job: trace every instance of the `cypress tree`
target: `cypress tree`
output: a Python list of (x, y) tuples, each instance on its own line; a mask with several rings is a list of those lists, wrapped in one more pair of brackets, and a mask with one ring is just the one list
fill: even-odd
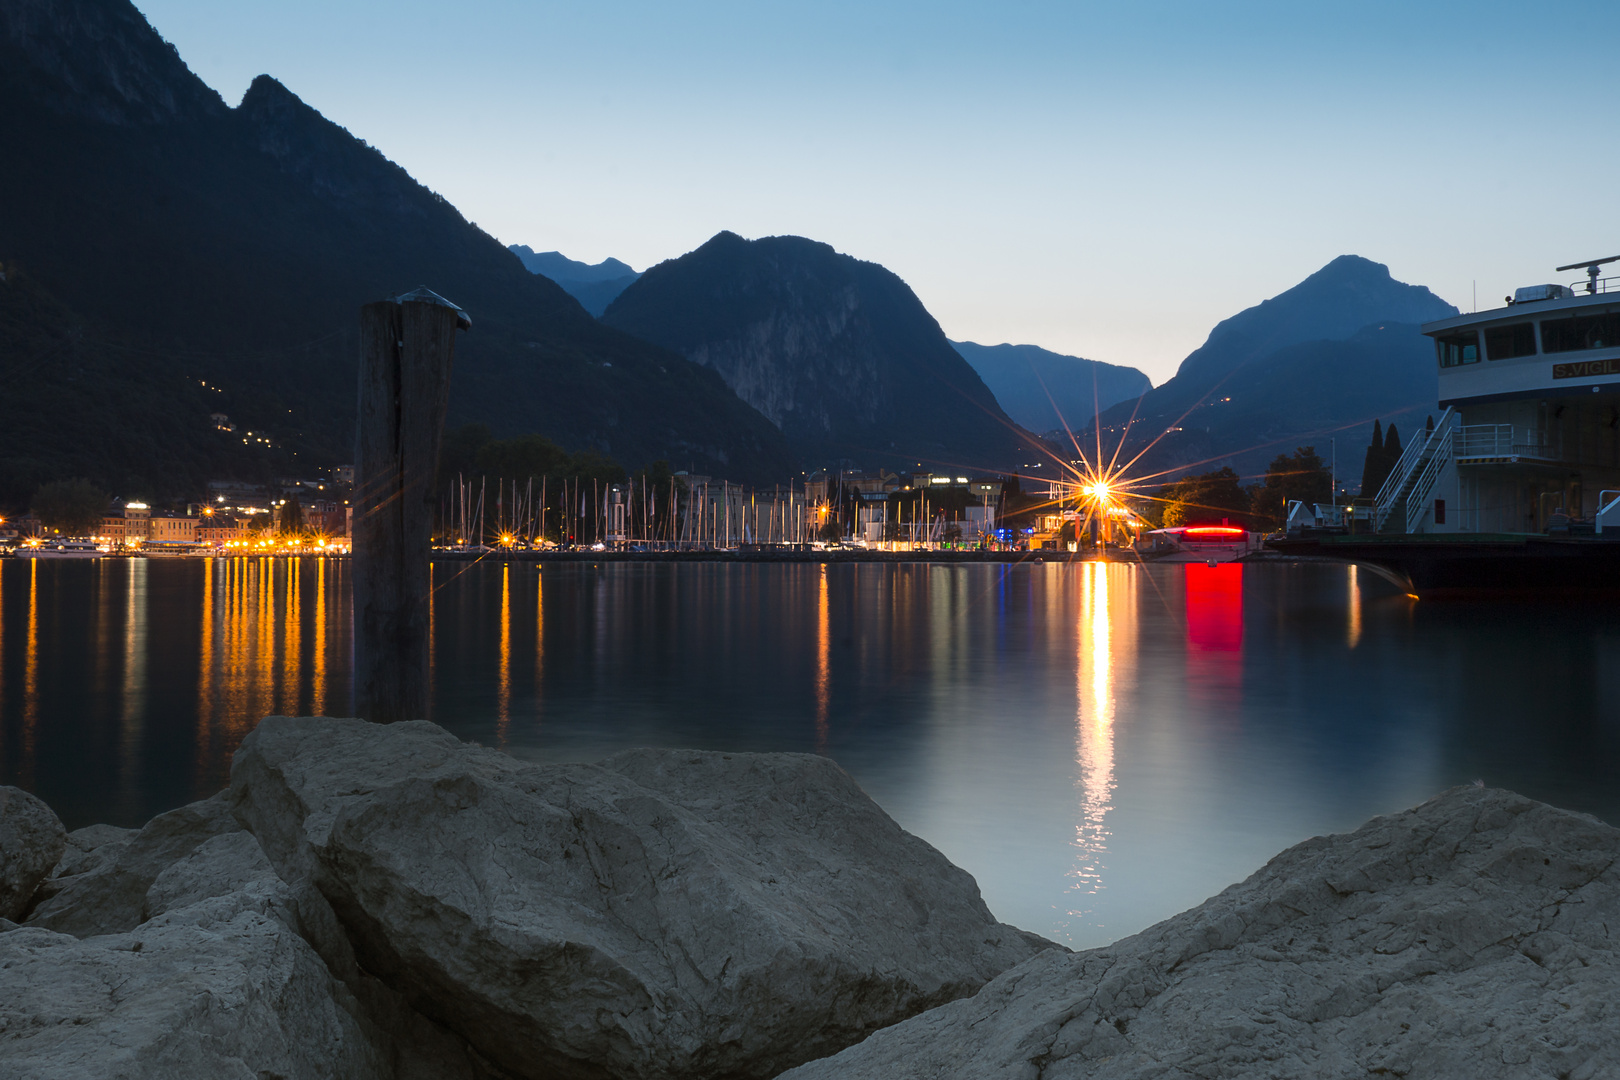
[(1387, 473), (1382, 468), (1384, 453), (1384, 439), (1380, 420), (1375, 419), (1371, 441), (1365, 455), (1359, 495), (1364, 498), (1374, 498)]

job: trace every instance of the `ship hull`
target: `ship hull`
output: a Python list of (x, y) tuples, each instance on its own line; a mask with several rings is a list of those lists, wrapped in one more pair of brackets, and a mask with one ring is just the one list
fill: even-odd
[(1283, 554), (1327, 558), (1367, 567), (1414, 596), (1431, 599), (1512, 596), (1552, 598), (1613, 598), (1620, 595), (1620, 539), (1502, 534), (1465, 537), (1423, 536), (1326, 536), (1269, 540), (1268, 547)]

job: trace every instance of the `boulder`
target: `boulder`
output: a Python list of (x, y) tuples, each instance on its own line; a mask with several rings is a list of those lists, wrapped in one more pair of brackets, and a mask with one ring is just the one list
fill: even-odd
[(68, 878), (100, 869), (124, 850), (140, 830), (103, 824), (95, 824), (68, 833), (63, 857), (52, 873), (50, 881), (65, 884)]
[(963, 995), (1052, 944), (994, 921), (970, 876), (891, 821), (836, 764), (808, 755), (635, 751), (596, 765), (534, 766), (464, 743), (425, 721), (380, 727), (358, 721), (270, 717), (245, 739), (234, 759), (230, 792), (235, 809), (287, 882), (313, 881), (346, 927), (362, 966), (460, 1035), (498, 1068), (522, 1077), (764, 1077), (850, 1044), (876, 1029)]
[(1074, 954), (1046, 953), (1001, 975), (975, 996), (920, 1015), (835, 1056), (789, 1071), (782, 1080), (1129, 1078), (1344, 1077), (1596, 1078), (1614, 1076), (1620, 1048), (1620, 829), (1502, 791), (1474, 787), (1451, 790), (1409, 812), (1375, 819), (1352, 834), (1310, 840), (1282, 853), (1256, 874), (1197, 907), (1105, 948)]
[(226, 895), (160, 916), (127, 933), (84, 939), (32, 926), (0, 933), (0, 1075), (17, 1080), (112, 1077), (124, 1080), (259, 1080), (270, 1077), (304, 1080), (384, 1080), (393, 1076), (387, 1054), (374, 1043), (311, 948), (276, 918)]
[(58, 863), (65, 849), (65, 829), (55, 814), (45, 803), (26, 791), (11, 786), (0, 786), (0, 919), (15, 920), (23, 916), (40, 884)]
[(223, 793), (157, 816), (138, 831), (118, 830), (105, 825), (77, 831), (74, 857), (64, 860), (60, 872), (43, 886), (39, 902), (26, 924), (82, 937), (131, 931), (145, 919), (145, 897), (152, 884), (169, 866), (191, 854), (198, 846), (214, 836), (241, 830)]

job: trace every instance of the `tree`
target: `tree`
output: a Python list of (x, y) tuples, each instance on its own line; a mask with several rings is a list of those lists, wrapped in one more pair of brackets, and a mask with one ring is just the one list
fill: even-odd
[(561, 477), (570, 474), (569, 455), (553, 441), (539, 434), (527, 434), (510, 439), (486, 441), (474, 451), (470, 465), (464, 472), (513, 481), (523, 481), (530, 477)]
[(287, 499), (281, 509), (278, 523), (280, 535), (292, 536), (302, 534), (304, 527), (304, 517), (301, 505), (295, 494)]
[(1246, 519), (1250, 510), (1250, 499), (1240, 484), (1238, 474), (1229, 466), (1212, 472), (1183, 478), (1160, 489), (1157, 496), (1163, 509), (1159, 517), (1163, 527), (1173, 527), (1200, 520), (1222, 519)]
[(1308, 503), (1327, 503), (1332, 497), (1331, 473), (1316, 452), (1314, 446), (1298, 447), (1292, 455), (1280, 455), (1271, 462), (1264, 484), (1254, 495), (1252, 511), (1256, 517), (1266, 520), (1274, 527), (1280, 527), (1284, 518), (1287, 503), (1296, 500)]
[(843, 538), (842, 527), (835, 516), (829, 515), (820, 527), (818, 535), (822, 541), (830, 543), (840, 542)]
[(33, 495), (31, 508), (45, 526), (68, 536), (92, 536), (100, 525), (109, 503), (109, 496), (83, 478), (43, 484)]
[(1360, 494), (1362, 498), (1374, 499), (1400, 460), (1402, 449), (1396, 426), (1392, 423), (1387, 430), (1381, 433), (1379, 429), (1379, 422), (1375, 420), (1374, 432), (1365, 457)]
[(1374, 498), (1387, 478), (1389, 470), (1385, 458), (1384, 436), (1380, 420), (1375, 419), (1373, 433), (1365, 454), (1359, 494), (1364, 498)]

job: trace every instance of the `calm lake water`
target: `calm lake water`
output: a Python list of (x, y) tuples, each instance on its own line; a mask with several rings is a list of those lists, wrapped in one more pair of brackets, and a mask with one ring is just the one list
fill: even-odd
[[(974, 874), (998, 917), (1082, 948), (1111, 941), (1201, 901), (1294, 842), (1417, 803), (1442, 788), (1477, 779), (1620, 822), (1620, 615), (1602, 607), (1414, 603), (1371, 576), (1332, 566), (589, 564), (436, 567), (432, 718), (463, 736), (538, 761), (588, 760), (637, 745), (816, 752), (835, 758), (896, 818)], [(234, 747), (265, 713), (346, 715), (351, 708), (348, 566), (338, 561), (0, 561), (0, 780), (36, 791), (74, 827), (102, 820), (129, 825), (223, 787)]]

